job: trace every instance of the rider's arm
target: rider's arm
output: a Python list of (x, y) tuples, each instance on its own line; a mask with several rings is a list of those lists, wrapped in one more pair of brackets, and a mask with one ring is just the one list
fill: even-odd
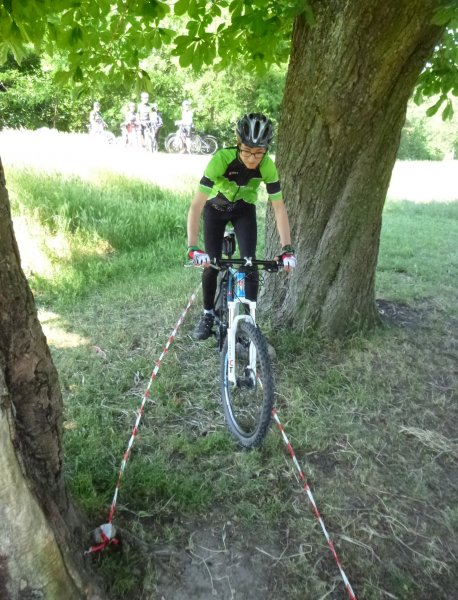
[(205, 204), (208, 199), (208, 195), (199, 190), (194, 197), (188, 212), (187, 228), (188, 246), (197, 246), (200, 217)]
[(284, 202), (281, 198), (280, 200), (271, 201), (274, 212), (278, 234), (280, 238), (280, 242), (282, 247), (289, 246), (291, 245), (291, 241), (289, 221), (288, 216)]

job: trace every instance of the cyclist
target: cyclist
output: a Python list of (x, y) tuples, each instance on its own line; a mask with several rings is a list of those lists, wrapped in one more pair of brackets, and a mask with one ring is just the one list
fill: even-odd
[(156, 148), (159, 149), (159, 133), (160, 129), (163, 125), (163, 120), (161, 114), (158, 110), (158, 103), (152, 103), (150, 117), (155, 137), (156, 141)]
[(184, 140), (184, 144), (187, 152), (190, 153), (191, 143), (191, 134), (193, 127), (193, 112), (190, 107), (190, 101), (185, 99), (182, 103), (182, 114), (180, 126), (182, 135)]
[(136, 131), (137, 125), (137, 117), (136, 106), (134, 102), (129, 102), (127, 109), (124, 114), (124, 120), (121, 126), (122, 133), (126, 145), (133, 145), (134, 139), (134, 135)]
[(145, 130), (151, 126), (151, 108), (149, 102), (149, 94), (146, 92), (142, 92), (140, 98), (141, 96), (141, 101), (138, 105), (137, 110), (137, 116), (138, 122), (140, 126), (139, 134), (142, 145), (145, 145)]
[[(283, 200), (277, 168), (268, 154), (268, 148), (274, 134), (272, 122), (262, 113), (250, 113), (242, 116), (236, 124), (237, 146), (218, 150), (208, 164), (189, 209), (187, 226), (188, 240), (188, 255), (196, 266), (204, 266), (202, 278), (203, 298), (203, 313), (193, 333), (194, 340), (205, 340), (211, 335), (215, 315), (214, 302), (217, 284), (217, 271), (209, 265), (214, 258), (221, 258), (224, 233), (227, 224), (232, 223), (236, 235), (241, 257), (255, 258), (257, 241), (256, 204), (258, 187), (264, 182), (272, 205), (282, 249), (280, 253), (285, 271), (292, 271), (296, 265), (295, 253), (291, 243), (289, 221)], [(256, 300), (258, 288), (258, 274), (255, 268), (246, 267), (246, 298)], [(203, 211), (204, 250), (200, 249), (197, 244), (200, 218)]]
[(101, 107), (99, 102), (95, 101), (93, 105), (93, 109), (90, 111), (89, 118), (89, 129), (90, 133), (101, 134), (107, 126), (107, 125), (102, 116), (100, 110)]

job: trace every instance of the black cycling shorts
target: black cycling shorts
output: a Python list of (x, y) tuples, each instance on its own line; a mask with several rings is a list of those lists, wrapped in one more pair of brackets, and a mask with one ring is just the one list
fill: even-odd
[[(256, 258), (257, 234), (256, 206), (241, 200), (233, 203), (220, 195), (207, 201), (204, 207), (203, 215), (205, 251), (209, 254), (211, 260), (215, 258), (221, 258), (224, 233), (227, 225), (231, 223), (234, 229), (237, 241), (238, 253), (240, 257)], [(214, 300), (217, 284), (217, 270), (211, 267), (204, 269), (202, 280), (204, 308), (208, 310), (214, 308)], [(258, 274), (257, 269), (247, 267), (245, 271), (246, 275), (246, 298), (256, 301), (258, 286)]]

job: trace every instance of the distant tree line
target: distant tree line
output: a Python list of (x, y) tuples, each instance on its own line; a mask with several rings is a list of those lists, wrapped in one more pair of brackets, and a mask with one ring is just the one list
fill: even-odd
[[(198, 76), (190, 70), (181, 68), (177, 65), (171, 68), (170, 58), (159, 54), (150, 58), (145, 66), (153, 83), (153, 90), (148, 90), (151, 102), (157, 102), (164, 121), (164, 134), (175, 129), (174, 121), (180, 119), (182, 99), (191, 100), (195, 124), (198, 129), (217, 136), (221, 143), (230, 144), (234, 142), (234, 123), (241, 113), (254, 110), (265, 112), (277, 124), (283, 90), (285, 74), (285, 68), (274, 67), (266, 74), (247, 73), (233, 67), (227, 69), (223, 72), (215, 72), (211, 69), (203, 69)], [(87, 132), (88, 116), (94, 101), (101, 101), (101, 111), (110, 130), (118, 136), (124, 111), (129, 101), (140, 102), (138, 90), (127, 96), (120, 85), (100, 88), (93, 96), (79, 95), (70, 89), (53, 84), (53, 68), (47, 68), (36, 56), (30, 56), (19, 66), (11, 56), (0, 70), (0, 80), (7, 92), (0, 95), (0, 127), (35, 129), (43, 127), (55, 128), (61, 131)]]
[[(231, 144), (234, 140), (234, 124), (239, 115), (245, 111), (258, 110), (266, 113), (277, 123), (279, 115), (286, 68), (273, 67), (265, 74), (242, 72), (233, 66), (220, 73), (208, 68), (197, 75), (190, 70), (181, 68), (178, 64), (170, 69), (170, 57), (159, 52), (147, 61), (145, 69), (149, 74), (153, 83), (150, 100), (158, 103), (164, 122), (163, 134), (174, 130), (174, 121), (180, 118), (181, 103), (182, 99), (189, 99), (193, 106), (195, 123), (198, 129), (215, 135), (222, 144)], [(0, 93), (0, 127), (35, 129), (43, 127), (55, 128), (61, 131), (86, 132), (89, 112), (95, 99), (101, 102), (103, 115), (111, 131), (117, 135), (127, 102), (139, 102), (138, 90), (127, 97), (120, 86), (103, 87), (92, 97), (81, 95), (67, 88), (54, 84), (52, 67), (43, 64), (38, 57), (31, 55), (18, 65), (11, 55), (0, 71), (0, 90), (7, 93)], [(458, 101), (453, 119), (443, 123), (439, 113), (432, 118), (426, 117), (426, 110), (431, 102), (417, 106), (411, 101), (397, 157), (404, 160), (440, 160), (453, 157), (458, 159)]]

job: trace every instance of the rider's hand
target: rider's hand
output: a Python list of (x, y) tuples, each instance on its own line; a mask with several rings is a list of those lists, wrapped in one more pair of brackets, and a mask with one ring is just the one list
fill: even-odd
[(282, 261), (284, 270), (288, 272), (293, 271), (296, 267), (297, 262), (296, 260), (294, 248), (289, 245), (287, 245), (282, 248), (282, 252), (280, 256)]
[(192, 261), (195, 266), (208, 266), (210, 263), (210, 258), (208, 254), (204, 251), (200, 250), (197, 246), (189, 246), (188, 249), (188, 256)]

